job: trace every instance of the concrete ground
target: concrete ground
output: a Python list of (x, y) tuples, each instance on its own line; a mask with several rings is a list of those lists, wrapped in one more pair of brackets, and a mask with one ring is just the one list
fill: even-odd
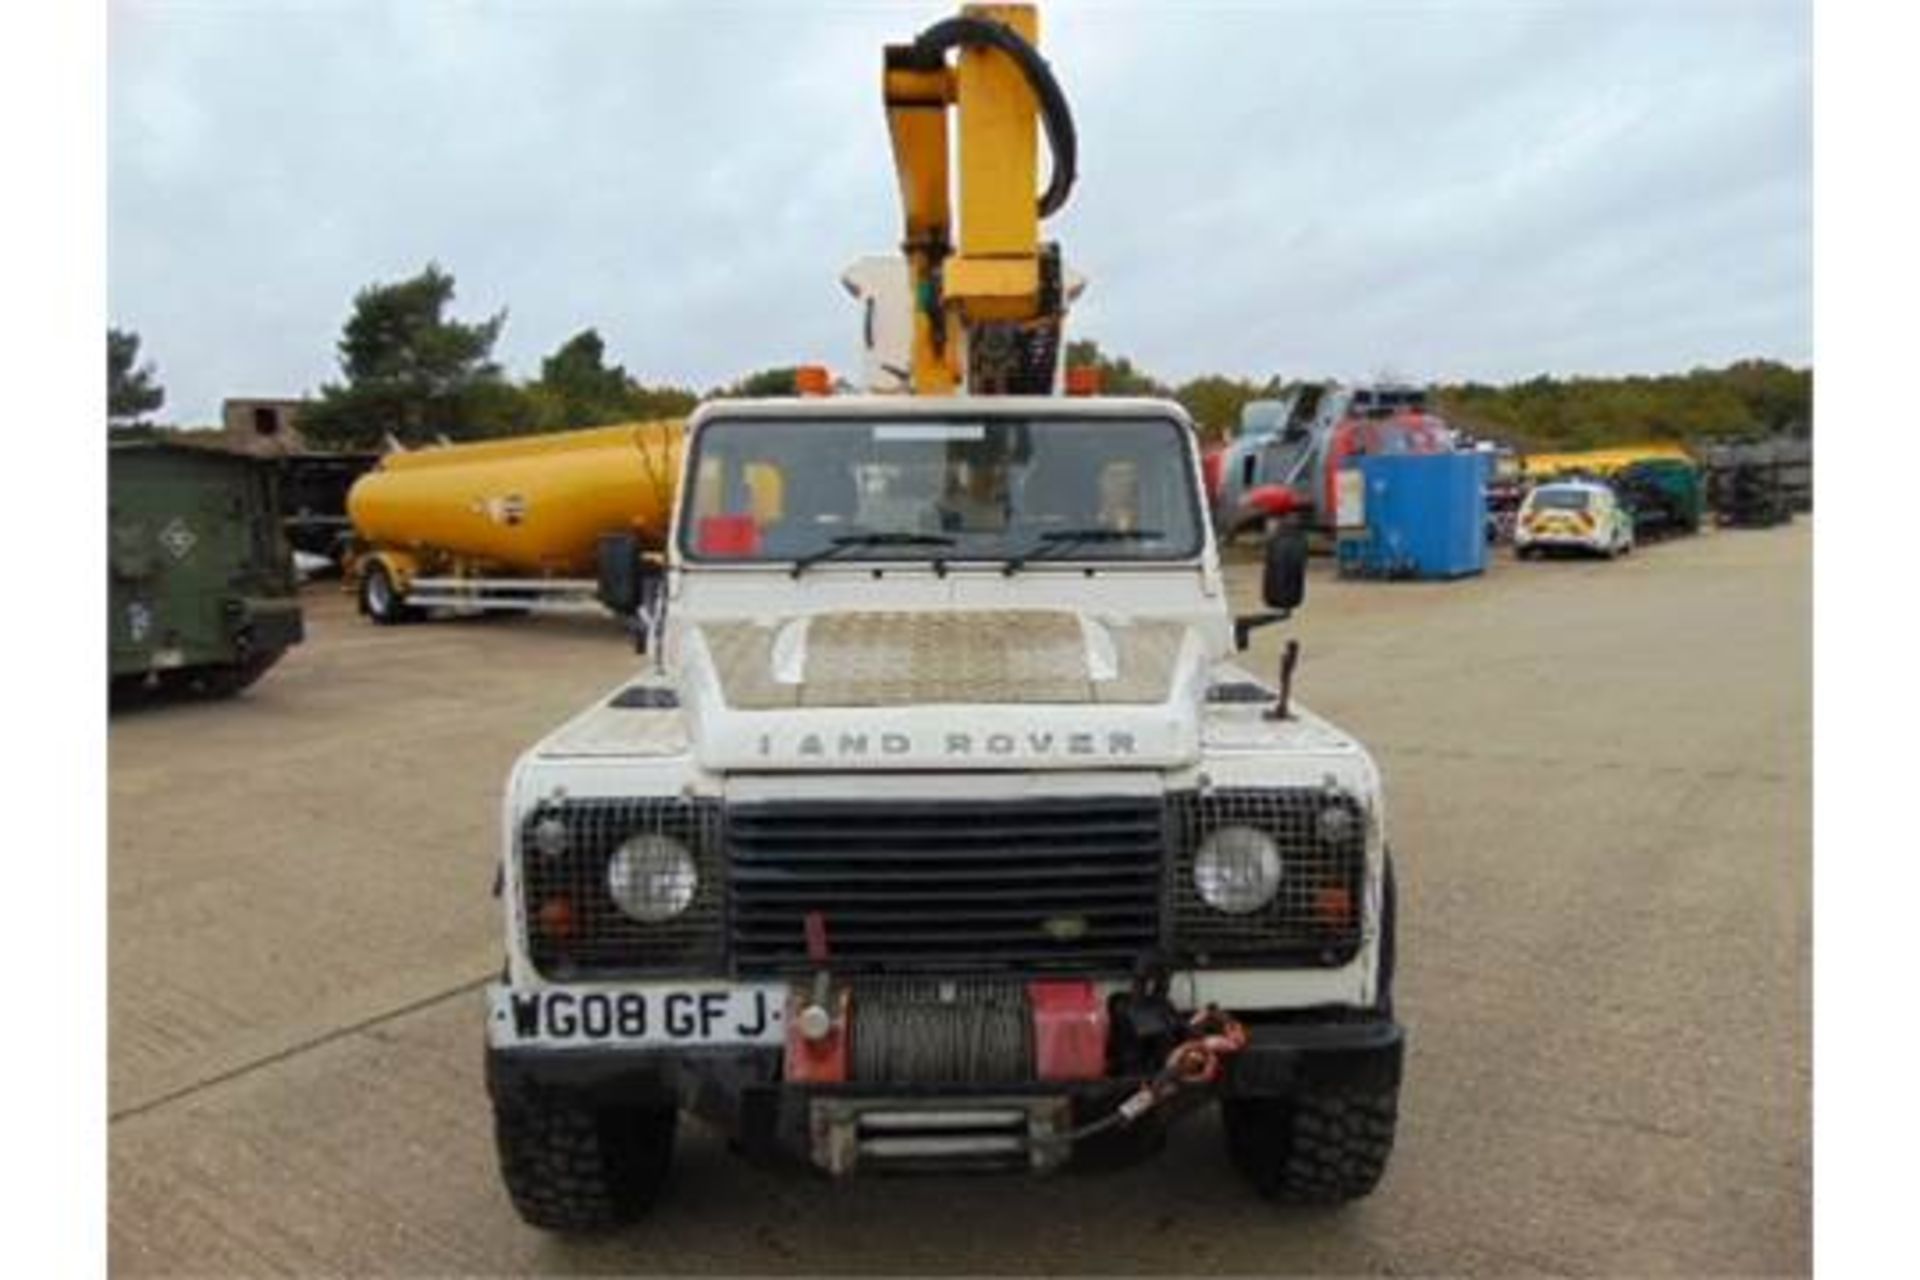
[[(615, 625), (594, 618), (458, 621), (384, 631), (364, 624), (330, 587), (309, 593), (310, 641), (236, 702), (156, 707), (115, 717), (110, 732), (110, 1262), (116, 1273), (828, 1272), (1804, 1273), (1810, 1269), (1810, 526), (1782, 530), (1717, 532), (1611, 563), (1497, 563), (1485, 578), (1448, 585), (1339, 583), (1318, 566), (1299, 625), (1301, 697), (1369, 742), (1385, 766), (1402, 899), (1400, 1005), (1412, 1037), (1397, 1154), (1379, 1193), (1346, 1211), (1279, 1211), (1247, 1194), (1228, 1171), (1211, 1112), (1178, 1130), (1162, 1160), (1116, 1175), (1036, 1181), (817, 1181), (752, 1171), (697, 1126), (684, 1129), (673, 1185), (652, 1218), (625, 1233), (580, 1244), (521, 1226), (497, 1183), (481, 1069), (481, 987), (501, 955), (492, 879), (500, 784), (517, 751), (633, 667)], [(1270, 629), (1252, 659), (1268, 667), (1281, 637)]]

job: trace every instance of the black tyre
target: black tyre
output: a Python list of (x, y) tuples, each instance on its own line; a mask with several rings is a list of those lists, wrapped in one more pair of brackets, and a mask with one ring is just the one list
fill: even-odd
[(201, 669), (195, 683), (196, 691), (204, 696), (217, 698), (234, 696), (260, 679), (285, 654), (282, 648), (253, 654), (230, 666)]
[(670, 1109), (594, 1109), (552, 1097), (528, 1094), (494, 1103), (496, 1143), (501, 1174), (516, 1211), (528, 1225), (556, 1232), (593, 1232), (615, 1227), (639, 1218), (655, 1201), (669, 1173), (678, 1113)]
[(387, 567), (376, 559), (368, 564), (362, 575), (360, 589), (360, 605), (362, 613), (378, 625), (395, 625), (417, 617), (417, 611), (407, 606)]
[(1230, 1161), (1261, 1195), (1285, 1204), (1338, 1205), (1367, 1196), (1376, 1188), (1386, 1169), (1394, 1143), (1397, 1118), (1398, 1086), (1386, 1090), (1330, 1089), (1307, 1092), (1288, 1099), (1226, 1099), (1221, 1106)]
[(140, 705), (150, 697), (153, 687), (145, 673), (110, 677), (109, 709)]

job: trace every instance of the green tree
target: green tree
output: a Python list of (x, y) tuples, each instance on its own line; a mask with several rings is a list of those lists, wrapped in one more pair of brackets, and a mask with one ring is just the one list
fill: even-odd
[(716, 396), (726, 398), (748, 398), (792, 396), (797, 394), (796, 367), (784, 366), (759, 370), (749, 374), (727, 387), (713, 392)]
[(1660, 440), (1692, 443), (1729, 435), (1783, 431), (1812, 432), (1812, 371), (1765, 360), (1743, 360), (1721, 369), (1699, 368), (1684, 374), (1558, 379), (1545, 375), (1503, 387), (1472, 383), (1435, 387), (1434, 402), (1442, 414), (1460, 426), (1534, 450), (1579, 449)]
[(632, 417), (638, 420), (685, 417), (690, 414), (698, 403), (698, 397), (690, 390), (674, 386), (648, 387), (635, 383), (629, 390), (628, 399)]
[(1243, 407), (1250, 401), (1276, 398), (1285, 392), (1284, 382), (1276, 375), (1263, 383), (1217, 374), (1208, 374), (1190, 380), (1178, 387), (1173, 394), (1193, 419), (1203, 436), (1215, 440), (1225, 439), (1237, 431)]
[(107, 332), (107, 373), (108, 419), (111, 426), (137, 426), (147, 414), (158, 409), (164, 402), (164, 388), (155, 381), (156, 371), (150, 362), (144, 365), (138, 364), (140, 339), (137, 333), (109, 328)]
[(636, 381), (621, 365), (607, 366), (604, 342), (594, 329), (584, 330), (572, 337), (542, 362), (540, 379), (524, 386), (538, 430), (556, 430), (620, 422), (685, 417), (699, 401), (690, 390), (669, 386), (650, 388)]
[(1143, 370), (1135, 367), (1129, 358), (1122, 356), (1107, 356), (1094, 339), (1069, 340), (1066, 355), (1066, 368), (1092, 367), (1099, 372), (1099, 394), (1115, 396), (1167, 396), (1171, 394), (1168, 386)]
[(505, 383), (491, 353), (506, 319), (504, 311), (477, 323), (462, 323), (446, 315), (455, 294), (455, 278), (432, 262), (418, 275), (398, 282), (374, 284), (358, 292), (337, 348), (343, 383), (322, 385), (318, 398), (301, 417), (301, 432), (315, 442), (340, 446), (372, 447), (390, 434), (405, 445), (429, 443), (439, 438), (466, 439), (531, 428), (532, 410), (518, 390)]
[(573, 336), (542, 362), (538, 387), (551, 395), (566, 426), (586, 426), (619, 421), (627, 415), (632, 384), (624, 368), (605, 364), (605, 343), (596, 330), (589, 328)]

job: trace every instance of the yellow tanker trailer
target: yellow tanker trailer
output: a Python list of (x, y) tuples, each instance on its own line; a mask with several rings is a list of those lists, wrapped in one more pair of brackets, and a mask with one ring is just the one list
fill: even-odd
[(664, 545), (684, 443), (681, 421), (665, 420), (392, 453), (353, 485), (347, 507), (359, 548), (353, 566), (362, 612), (382, 625), (405, 620), (432, 606), (525, 611), (575, 612), (596, 609), (596, 572), (606, 539), (617, 554)]

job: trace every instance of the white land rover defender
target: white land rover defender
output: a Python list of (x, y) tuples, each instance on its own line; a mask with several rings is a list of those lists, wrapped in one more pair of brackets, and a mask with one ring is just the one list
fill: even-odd
[(551, 1230), (596, 1229), (639, 1214), (665, 1180), (679, 1111), (717, 1125), (747, 1157), (796, 1160), (826, 1171), (1044, 1170), (1118, 1161), (1156, 1148), (1168, 1122), (1217, 1098), (1232, 1160), (1260, 1191), (1279, 1199), (1338, 1203), (1372, 1191), (1392, 1149), (1404, 1038), (1392, 1015), (1394, 900), (1378, 771), (1360, 744), (1287, 696), (1235, 664), (1247, 631), (1298, 604), (1305, 556), (1297, 537), (1274, 536), (1265, 569), (1266, 614), (1234, 620), (1209, 524), (1191, 424), (1176, 404), (1133, 399), (855, 397), (708, 404), (691, 421), (667, 564), (651, 569), (619, 538), (603, 544), (603, 591), (639, 617), (651, 657), (632, 679), (534, 747), (514, 768), (504, 803), (505, 974), (489, 993), (488, 1072), (504, 1181), (521, 1216)]

